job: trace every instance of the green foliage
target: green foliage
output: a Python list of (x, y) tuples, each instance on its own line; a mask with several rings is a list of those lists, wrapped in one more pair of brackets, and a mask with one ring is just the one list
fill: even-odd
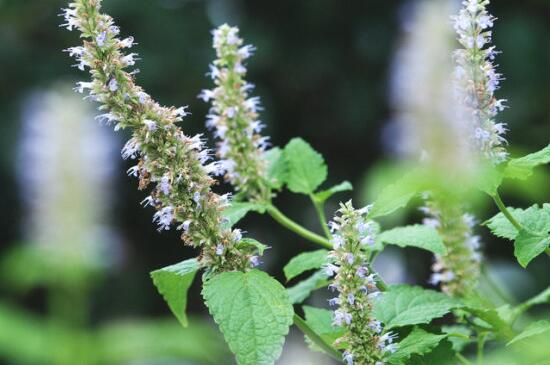
[(440, 317), (446, 314), (452, 310), (464, 306), (457, 300), (449, 297), (442, 293), (417, 287), (402, 285), (395, 285), (390, 287), (388, 291), (381, 294), (374, 304), (374, 316), (379, 320), (386, 325), (386, 329), (424, 323), (429, 323), (432, 319)]
[(415, 354), (411, 356), (411, 358), (407, 363), (407, 365), (449, 365), (453, 365), (457, 364), (455, 357), (455, 352), (453, 351), (452, 344), (447, 340), (445, 339), (440, 342), (438, 346), (430, 352), (426, 354), (422, 355)]
[(328, 285), (328, 276), (321, 270), (316, 272), (306, 279), (287, 289), (288, 295), (292, 304), (297, 304), (302, 302), (310, 295), (312, 291), (324, 287)]
[(224, 226), (229, 228), (231, 227), (243, 218), (251, 211), (259, 212), (260, 213), (264, 213), (266, 209), (265, 205), (255, 203), (245, 202), (232, 202), (230, 206), (224, 209), (223, 216), (226, 220)]
[(536, 322), (532, 323), (519, 334), (506, 344), (507, 346), (511, 345), (519, 341), (522, 341), (530, 338), (531, 337), (539, 335), (544, 333), (550, 330), (550, 322), (546, 320), (541, 320)]
[(220, 328), (231, 350), (236, 356), (238, 362), (243, 365), (272, 364), (280, 356), (285, 337), (291, 324), (294, 312), (286, 291), (277, 281), (263, 272), (256, 270), (245, 272), (227, 272), (215, 275), (204, 283), (202, 294), (209, 311)]
[(183, 326), (186, 327), (188, 323), (186, 314), (187, 298), (187, 292), (192, 283), (199, 266), (197, 259), (189, 259), (173, 265), (151, 272), (151, 276), (156, 287), (167, 303), (173, 313)]
[[(325, 309), (308, 306), (303, 306), (306, 322), (312, 330), (328, 343), (331, 344), (337, 339), (343, 335), (344, 329), (340, 327), (333, 326), (332, 311)], [(320, 351), (320, 348), (307, 339), (311, 349), (318, 351)]]
[(517, 222), (526, 229), (519, 232), (508, 220), (502, 212), (491, 218), (487, 223), (493, 234), (499, 237), (515, 240), (514, 245), (514, 253), (521, 266), (526, 267), (531, 260), (543, 252), (550, 244), (550, 238), (548, 234), (550, 231), (550, 204), (544, 204), (541, 209), (538, 205), (534, 205), (525, 210), (513, 208), (508, 209)]
[(327, 261), (327, 257), (328, 251), (324, 249), (312, 251), (302, 253), (294, 257), (285, 265), (283, 269), (286, 279), (290, 280), (304, 272), (309, 270), (321, 268)]
[(317, 152), (306, 142), (300, 138), (294, 138), (284, 147), (284, 154), (288, 168), (288, 173), (286, 177), (286, 182), (289, 189), (295, 193), (311, 194), (318, 188), (320, 184), (324, 182), (327, 176), (327, 167), (322, 156)]
[(399, 343), (396, 351), (388, 357), (388, 362), (391, 364), (403, 364), (414, 354), (419, 354), (421, 355), (429, 352), (439, 344), (447, 335), (443, 334), (439, 335), (427, 332), (419, 327), (415, 327), (408, 336), (401, 341)]
[(340, 192), (349, 191), (353, 190), (353, 187), (351, 183), (347, 181), (345, 181), (332, 187), (326, 190), (325, 190), (318, 192), (313, 195), (314, 200), (319, 203), (323, 203), (327, 200), (333, 195)]
[(417, 225), (408, 226), (395, 228), (381, 233), (378, 237), (384, 243), (397, 245), (401, 247), (406, 247), (411, 246), (421, 248), (432, 252), (436, 254), (443, 255), (446, 251), (443, 241), (434, 228), (423, 225)]
[(536, 305), (538, 305), (550, 302), (550, 287), (549, 287), (534, 297), (530, 299), (525, 303), (529, 307)]
[(279, 189), (283, 186), (285, 181), (286, 181), (287, 169), (286, 159), (285, 158), (282, 150), (278, 147), (274, 147), (265, 152), (264, 156), (267, 162), (267, 174), (266, 174), (268, 182), (273, 189)]
[(415, 170), (408, 173), (392, 184), (383, 189), (377, 197), (369, 214), (369, 218), (374, 218), (388, 215), (401, 208), (405, 207), (408, 203), (421, 189), (424, 184), (420, 172)]
[[(452, 344), (453, 349), (458, 352), (462, 351), (466, 345), (471, 344), (472, 340), (468, 338), (472, 335), (472, 331), (468, 327), (464, 325), (445, 325), (441, 327), (442, 332), (448, 335), (448, 339)], [(462, 336), (455, 336), (460, 335)]]
[(547, 235), (543, 236), (524, 230), (521, 230), (517, 236), (514, 245), (514, 254), (521, 266), (525, 268), (529, 263), (533, 259), (545, 251), (550, 245), (550, 236)]
[(531, 176), (534, 168), (540, 165), (546, 164), (550, 163), (550, 144), (543, 149), (537, 152), (527, 155), (523, 157), (510, 160), (506, 168), (504, 173), (506, 177), (516, 179), (524, 180)]

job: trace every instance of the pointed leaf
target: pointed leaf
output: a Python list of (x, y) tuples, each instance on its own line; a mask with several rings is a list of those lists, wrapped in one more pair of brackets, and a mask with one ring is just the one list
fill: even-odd
[(505, 176), (510, 178), (524, 180), (531, 176), (535, 167), (545, 164), (550, 163), (550, 145), (541, 150), (537, 152), (527, 155), (523, 157), (510, 160), (505, 170)]
[(374, 218), (388, 215), (401, 208), (405, 207), (408, 203), (416, 194), (422, 190), (422, 186), (424, 186), (423, 179), (420, 171), (415, 170), (408, 173), (392, 184), (383, 189), (377, 197), (369, 214), (369, 218)]
[(150, 274), (157, 289), (164, 298), (172, 312), (185, 328), (188, 323), (186, 314), (187, 298), (187, 292), (192, 283), (199, 266), (197, 259), (193, 258), (152, 272)]
[(524, 340), (530, 337), (534, 336), (550, 331), (550, 322), (546, 320), (541, 320), (531, 324), (523, 331), (509, 342), (508, 341), (507, 346), (511, 345), (518, 341)]
[(353, 187), (351, 183), (347, 181), (345, 181), (328, 189), (314, 194), (314, 198), (317, 202), (322, 203), (338, 192), (349, 191), (353, 190)]
[(439, 255), (443, 255), (446, 251), (445, 247), (441, 238), (434, 228), (423, 225), (416, 225), (399, 227), (383, 232), (379, 235), (379, 239), (384, 243), (397, 245), (401, 247), (413, 246), (427, 250)]
[(266, 172), (267, 179), (270, 185), (274, 189), (280, 189), (283, 185), (286, 180), (286, 178), (288, 171), (285, 158), (284, 159), (283, 151), (279, 147), (275, 147), (265, 152), (264, 157), (267, 162), (267, 174)]
[(284, 150), (284, 154), (288, 168), (288, 173), (286, 178), (287, 186), (292, 192), (297, 193), (309, 194), (313, 193), (322, 182), (326, 179), (327, 173), (327, 169), (323, 157), (317, 152), (306, 142), (299, 138), (293, 138), (286, 146)]
[[(507, 208), (515, 219), (525, 228), (534, 233), (539, 233), (543, 235), (550, 231), (550, 204), (544, 204), (542, 208), (541, 208), (536, 204), (524, 210), (511, 207)], [(487, 225), (495, 236), (513, 240), (514, 240), (518, 234), (517, 230), (502, 213), (499, 213), (487, 221)]]
[(395, 285), (390, 287), (389, 291), (382, 293), (378, 299), (374, 302), (374, 316), (386, 325), (386, 329), (416, 324), (429, 323), (432, 319), (440, 317), (452, 310), (464, 306), (457, 300), (449, 297), (442, 293), (431, 290), (424, 289), (420, 287), (404, 285)]
[(204, 283), (202, 294), (209, 310), (215, 321), (219, 326), (232, 352), (236, 355), (238, 363), (244, 365), (256, 365), (273, 364), (281, 354), (284, 339), (287, 334), (292, 323), (294, 311), (285, 289), (274, 279), (265, 273), (257, 270), (246, 272), (227, 272), (215, 275)]
[(391, 364), (402, 364), (414, 354), (419, 354), (421, 355), (429, 352), (437, 346), (441, 340), (448, 336), (446, 334), (438, 335), (424, 331), (422, 328), (415, 327), (410, 334), (401, 341), (399, 343), (396, 351), (389, 356), (387, 360)]
[(304, 272), (309, 270), (321, 268), (327, 261), (328, 251), (324, 249), (320, 249), (315, 251), (305, 252), (298, 255), (294, 257), (287, 263), (283, 269), (285, 275), (287, 279), (290, 280)]

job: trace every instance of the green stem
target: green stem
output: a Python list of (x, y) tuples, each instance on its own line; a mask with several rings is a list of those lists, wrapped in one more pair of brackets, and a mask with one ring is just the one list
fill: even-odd
[(330, 240), (332, 237), (332, 235), (328, 227), (327, 222), (326, 216), (324, 210), (324, 203), (319, 202), (315, 200), (314, 196), (310, 193), (310, 198), (314, 206), (320, 221), (321, 226), (326, 237)]
[(298, 314), (294, 314), (293, 319), (294, 324), (314, 343), (322, 349), (331, 357), (337, 361), (341, 363), (342, 361), (342, 354), (330, 345), (322, 338), (316, 333), (313, 330)]
[(477, 364), (479, 365), (483, 365), (483, 359), (484, 347), (486, 339), (487, 334), (483, 333), (485, 334), (480, 334), (478, 338), (477, 355)]
[(463, 365), (472, 365), (472, 363), (468, 360), (461, 354), (460, 353), (456, 353), (455, 355), (458, 361)]
[(273, 205), (268, 205), (267, 210), (268, 214), (277, 222), (291, 231), (309, 240), (310, 241), (328, 249), (332, 249), (333, 247), (331, 243), (325, 238), (315, 233), (310, 231), (292, 220), (285, 215)]
[(504, 204), (498, 192), (496, 192), (492, 197), (496, 204), (499, 209), (512, 225), (519, 231), (523, 229), (523, 228), (520, 223), (516, 220), (508, 210)]

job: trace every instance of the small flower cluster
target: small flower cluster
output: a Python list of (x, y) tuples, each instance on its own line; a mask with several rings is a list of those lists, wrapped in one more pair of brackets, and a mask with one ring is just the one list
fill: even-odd
[(496, 98), (493, 93), (498, 90), (502, 75), (496, 72), (493, 61), (498, 53), (493, 46), (486, 47), (491, 43), (492, 29), (495, 18), (485, 10), (490, 0), (464, 0), (463, 6), (458, 15), (452, 17), (459, 42), (464, 48), (455, 50), (454, 55), (456, 63), (454, 74), (455, 91), (457, 96), (468, 112), (468, 116), (475, 121), (475, 126), (473, 139), (483, 155), (495, 163), (503, 162), (507, 157), (507, 152), (503, 146), (506, 142), (503, 136), (506, 130), (505, 124), (495, 122), (496, 115), (504, 109), (506, 100)]
[(396, 344), (392, 342), (396, 336), (390, 332), (384, 333), (381, 323), (372, 317), (372, 300), (380, 293), (375, 280), (376, 274), (368, 269), (365, 247), (374, 245), (375, 239), (375, 223), (365, 218), (370, 206), (358, 210), (354, 209), (350, 201), (341, 205), (337, 215), (329, 224), (333, 236), (332, 240), (334, 247), (330, 254), (332, 262), (325, 267), (326, 274), (335, 277), (329, 288), (338, 291), (339, 296), (329, 300), (329, 304), (338, 307), (334, 312), (333, 320), (335, 325), (347, 328), (347, 333), (336, 341), (336, 344), (344, 344), (346, 348), (342, 358), (349, 365), (353, 364), (370, 365), (383, 365), (387, 354), (395, 351)]
[(212, 176), (218, 174), (222, 166), (217, 162), (210, 162), (210, 151), (206, 149), (200, 134), (193, 137), (186, 136), (177, 125), (187, 113), (185, 107), (177, 108), (160, 106), (134, 82), (134, 72), (125, 71), (128, 67), (134, 66), (137, 54), (124, 52), (135, 44), (133, 38), (119, 39), (120, 31), (110, 16), (101, 13), (101, 0), (79, 0), (70, 3), (68, 8), (64, 10), (65, 26), (68, 30), (77, 29), (82, 33), (83, 46), (69, 48), (67, 52), (78, 60), (78, 69), (89, 68), (93, 81), (78, 83), (76, 90), (81, 93), (88, 89), (90, 98), (101, 104), (100, 108), (104, 113), (96, 118), (107, 124), (115, 124), (115, 130), (126, 128), (132, 129), (132, 137), (122, 149), (123, 158), (138, 159), (138, 163), (128, 173), (139, 178), (139, 188), (144, 189), (151, 184), (155, 184), (151, 194), (144, 201), (144, 205), (150, 205), (156, 208), (153, 221), (157, 223), (160, 230), (167, 230), (175, 224), (182, 233), (182, 240), (188, 245), (202, 248), (200, 259), (202, 265), (214, 271), (245, 270), (257, 263), (258, 259), (253, 248), (242, 245), (240, 231), (223, 227), (222, 211), (228, 204), (229, 196), (219, 196), (210, 190), (215, 181)]
[(443, 255), (436, 255), (432, 268), (434, 272), (430, 280), (431, 285), (440, 285), (443, 291), (454, 296), (464, 296), (471, 292), (477, 284), (480, 273), (480, 264), (482, 256), (479, 251), (481, 244), (480, 237), (473, 234), (473, 228), (476, 223), (474, 216), (463, 211), (460, 206), (451, 204), (439, 205), (435, 203), (438, 199), (427, 200), (426, 206), (420, 209), (430, 218), (425, 218), (423, 223), (436, 229), (444, 241), (447, 252)]
[(213, 31), (213, 46), (216, 51), (217, 58), (210, 67), (209, 74), (217, 86), (211, 90), (203, 90), (199, 96), (206, 102), (211, 100), (212, 106), (208, 115), (206, 124), (208, 128), (214, 130), (214, 135), (220, 140), (217, 144), (217, 154), (226, 180), (233, 185), (235, 189), (249, 199), (263, 201), (270, 199), (270, 191), (265, 181), (264, 175), (266, 169), (263, 153), (268, 144), (268, 137), (261, 137), (260, 132), (264, 126), (258, 119), (258, 112), (261, 108), (259, 97), (249, 97), (249, 92), (254, 86), (244, 80), (246, 69), (244, 61), (251, 56), (255, 48), (250, 45), (243, 45), (243, 41), (238, 35), (238, 28), (224, 24)]

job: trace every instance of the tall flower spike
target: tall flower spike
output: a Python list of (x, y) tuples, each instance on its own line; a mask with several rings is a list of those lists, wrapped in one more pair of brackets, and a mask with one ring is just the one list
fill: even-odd
[(464, 48), (458, 49), (453, 53), (456, 64), (454, 79), (456, 95), (468, 111), (469, 117), (474, 123), (474, 133), (472, 138), (482, 154), (494, 163), (503, 162), (507, 157), (507, 153), (503, 145), (507, 142), (503, 136), (506, 130), (505, 124), (496, 122), (495, 119), (498, 113), (504, 109), (506, 100), (496, 98), (494, 92), (499, 89), (499, 84), (503, 79), (502, 75), (496, 72), (493, 60), (498, 53), (494, 46), (490, 46), (492, 34), (491, 29), (496, 18), (489, 14), (486, 8), (490, 0), (464, 0), (458, 15), (452, 17), (459, 42)]
[(367, 258), (364, 247), (374, 244), (375, 227), (374, 222), (366, 218), (370, 206), (355, 211), (350, 201), (341, 205), (334, 219), (330, 224), (333, 235), (334, 250), (329, 254), (333, 262), (326, 266), (325, 270), (329, 276), (334, 276), (333, 281), (330, 287), (338, 291), (338, 296), (329, 300), (329, 304), (338, 308), (334, 311), (333, 321), (335, 325), (342, 326), (347, 330), (345, 335), (335, 342), (346, 346), (343, 358), (346, 364), (375, 365), (381, 365), (388, 354), (395, 351), (394, 334), (383, 331), (382, 324), (372, 317), (372, 300), (379, 292), (375, 279), (376, 274), (370, 271), (367, 265)]
[(76, 28), (81, 32), (84, 42), (82, 46), (70, 48), (68, 52), (77, 59), (79, 68), (89, 67), (93, 81), (79, 83), (76, 89), (80, 92), (89, 91), (89, 97), (101, 104), (100, 108), (104, 113), (97, 118), (107, 124), (114, 124), (116, 129), (131, 128), (132, 136), (121, 151), (124, 158), (138, 159), (138, 164), (129, 170), (129, 174), (139, 177), (139, 188), (143, 189), (154, 183), (151, 194), (144, 200), (144, 204), (154, 206), (157, 210), (153, 219), (161, 230), (166, 230), (175, 225), (182, 231), (182, 240), (190, 246), (203, 248), (200, 257), (201, 265), (215, 271), (246, 270), (258, 261), (253, 248), (245, 249), (240, 241), (241, 234), (223, 227), (222, 211), (228, 203), (228, 197), (215, 194), (210, 190), (215, 181), (211, 176), (221, 170), (218, 162), (210, 162), (210, 152), (204, 148), (204, 141), (199, 134), (193, 137), (186, 136), (176, 124), (187, 114), (185, 107), (177, 108), (160, 106), (134, 82), (134, 73), (125, 70), (135, 64), (135, 53), (125, 54), (125, 50), (133, 46), (134, 42), (132, 36), (124, 39), (119, 38), (120, 31), (110, 16), (101, 13), (101, 0), (79, 0), (70, 3), (64, 14), (66, 27), (70, 30)]
[(266, 183), (265, 176), (266, 168), (263, 153), (267, 146), (268, 137), (261, 137), (260, 132), (264, 126), (258, 119), (258, 111), (261, 110), (259, 97), (249, 97), (249, 92), (254, 86), (243, 79), (246, 74), (245, 60), (252, 55), (255, 48), (250, 45), (243, 45), (243, 41), (238, 35), (238, 28), (224, 24), (213, 31), (213, 46), (216, 51), (217, 58), (210, 67), (209, 74), (215, 82), (216, 87), (211, 90), (203, 90), (199, 97), (207, 102), (211, 101), (212, 105), (208, 115), (206, 124), (209, 129), (213, 129), (215, 137), (219, 139), (217, 143), (217, 153), (226, 181), (233, 185), (235, 189), (240, 192), (246, 197), (253, 200), (266, 201), (270, 199), (270, 190)]
[(441, 284), (442, 290), (453, 296), (465, 296), (476, 286), (479, 276), (479, 238), (472, 233), (473, 220), (464, 211), (463, 199), (457, 195), (459, 190), (471, 183), (476, 173), (476, 164), (479, 154), (475, 145), (470, 142), (470, 137), (475, 133), (468, 111), (462, 103), (457, 103), (452, 87), (452, 73), (451, 44), (453, 36), (452, 28), (446, 20), (451, 9), (449, 1), (426, 1), (418, 4), (415, 18), (409, 29), (410, 31), (398, 59), (394, 83), (396, 100), (400, 119), (407, 134), (407, 139), (415, 142), (411, 149), (415, 157), (424, 152), (423, 166), (430, 173), (430, 193), (426, 195), (426, 206), (421, 209), (429, 217), (424, 220), (424, 224), (436, 228), (447, 249), (446, 253), (435, 258), (431, 283), (435, 285)]

